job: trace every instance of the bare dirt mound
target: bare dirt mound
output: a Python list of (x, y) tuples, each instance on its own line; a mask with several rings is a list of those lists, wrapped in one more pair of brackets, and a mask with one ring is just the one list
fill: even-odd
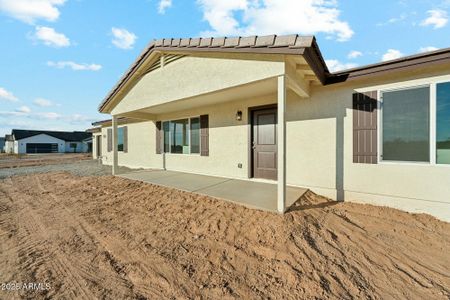
[(442, 299), (450, 299), (450, 225), (426, 215), (413, 215), (392, 209), (365, 205), (333, 202), (309, 192), (285, 216), (257, 211), (210, 198), (161, 187), (108, 176), (98, 177), (78, 177), (65, 173), (49, 173), (8, 178), (0, 182), (0, 283), (15, 282), (44, 282), (50, 284), (51, 289), (36, 291), (0, 291), (0, 298), (21, 297), (75, 298), (144, 299), (174, 298), (179, 299), (205, 298), (216, 299), (239, 298), (290, 299), (297, 298)]

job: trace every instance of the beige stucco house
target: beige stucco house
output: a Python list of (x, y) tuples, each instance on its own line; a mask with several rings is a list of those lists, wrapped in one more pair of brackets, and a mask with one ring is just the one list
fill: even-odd
[(295, 35), (284, 36), (259, 36), (232, 38), (163, 39), (151, 43), (100, 105), (100, 112), (112, 115), (112, 120), (94, 123), (93, 154), (105, 164), (112, 165), (115, 173), (119, 165), (135, 168), (163, 169), (249, 180), (276, 180), (278, 194), (278, 212), (285, 212), (286, 186), (300, 186), (334, 199), (384, 205), (414, 212), (426, 212), (450, 221), (450, 48), (335, 73), (329, 72), (314, 38)]

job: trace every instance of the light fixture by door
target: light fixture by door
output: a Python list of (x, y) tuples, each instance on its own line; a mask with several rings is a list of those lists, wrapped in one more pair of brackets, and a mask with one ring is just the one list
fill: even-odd
[(237, 121), (241, 121), (242, 119), (242, 111), (238, 110), (236, 114), (236, 119)]

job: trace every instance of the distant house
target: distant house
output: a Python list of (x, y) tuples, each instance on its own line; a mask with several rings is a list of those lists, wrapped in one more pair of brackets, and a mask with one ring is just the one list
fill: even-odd
[(26, 130), (13, 129), (11, 135), (5, 135), (6, 143), (4, 148), (7, 153), (23, 154), (28, 153), (28, 154), (39, 153), (85, 153), (91, 151), (92, 147), (92, 134), (88, 132), (84, 132), (76, 131), (72, 132), (54, 131)]
[(13, 153), (14, 145), (14, 141), (11, 134), (6, 134), (5, 137), (5, 143), (2, 149), (4, 152), (9, 153)]
[(0, 152), (4, 152), (5, 141), (5, 137), (0, 137)]

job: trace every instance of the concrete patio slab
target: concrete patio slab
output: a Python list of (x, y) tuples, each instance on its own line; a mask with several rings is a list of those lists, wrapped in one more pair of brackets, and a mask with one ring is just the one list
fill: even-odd
[(179, 174), (178, 172), (165, 171), (161, 170), (140, 170), (138, 171), (134, 171), (129, 173), (123, 174), (122, 175), (127, 178), (132, 179), (143, 181), (147, 181), (160, 178), (168, 177), (176, 175), (180, 175)]
[(219, 184), (224, 182), (228, 180), (223, 178), (215, 177), (185, 173), (178, 173), (177, 175), (167, 176), (159, 178), (152, 178), (151, 183), (164, 186), (178, 189), (191, 192), (195, 191), (199, 191), (205, 188)]
[[(179, 172), (159, 170), (145, 170), (143, 171), (137, 171), (119, 175), (120, 176), (126, 178), (177, 189), (209, 196), (229, 201), (252, 208), (276, 212), (277, 210), (277, 184), (257, 182), (248, 180), (241, 180)], [(296, 187), (287, 187), (287, 191), (286, 208), (288, 208), (300, 198), (307, 190)]]

